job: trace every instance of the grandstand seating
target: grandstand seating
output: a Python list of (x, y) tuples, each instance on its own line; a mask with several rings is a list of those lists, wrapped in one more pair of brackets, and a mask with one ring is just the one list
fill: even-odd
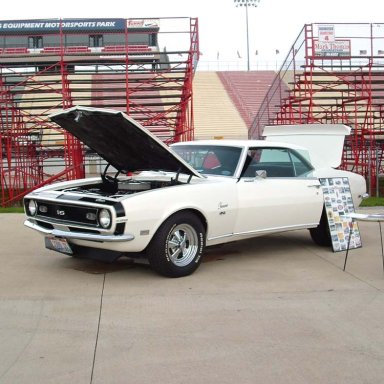
[[(125, 52), (126, 50), (126, 46), (124, 45), (109, 45), (102, 48), (102, 52), (109, 52), (107, 53), (114, 52)], [(150, 52), (151, 50), (150, 46), (144, 45), (129, 45), (128, 48), (128, 52), (138, 52), (136, 53), (145, 52)]]
[(85, 53), (89, 51), (89, 47), (87, 46), (69, 46), (71, 47), (67, 47), (66, 50), (67, 53)]
[[(62, 79), (61, 75), (52, 73), (39, 76), (35, 76), (29, 81), (23, 83), (12, 91), (13, 95), (18, 97), (19, 101), (18, 104), (23, 111), (29, 116), (28, 128), (32, 130), (40, 130), (41, 135), (41, 144), (45, 147), (55, 147), (63, 145), (64, 139), (61, 130), (51, 128), (46, 124), (42, 124), (42, 118), (47, 115), (56, 111), (61, 108), (62, 92)], [(90, 105), (90, 101), (92, 96), (88, 86), (91, 79), (91, 75), (83, 75), (71, 74), (68, 79), (71, 83), (71, 95), (74, 100), (77, 100), (76, 104), (86, 106)], [(49, 86), (42, 87), (42, 84), (49, 84)]]
[[(54, 54), (58, 55), (62, 52), (62, 48), (59, 46), (48, 46), (43, 48), (35, 50), (32, 50), (26, 47), (16, 47), (0, 48), (0, 54), (9, 55), (23, 55), (33, 53), (46, 54), (50, 55)], [(90, 53), (92, 52), (92, 48), (85, 46), (69, 46), (64, 48), (63, 53), (66, 54), (73, 54), (80, 53), (78, 54)], [(135, 54), (152, 52), (154, 48), (152, 48), (147, 45), (128, 45), (128, 52)], [(126, 52), (126, 45), (108, 45), (100, 48), (101, 52), (106, 53)]]
[(231, 71), (217, 73), (231, 99), (238, 110), (247, 127), (249, 127), (258, 111), (260, 105), (276, 75), (275, 71), (251, 71), (247, 72)]
[[(268, 90), (268, 80), (272, 73), (263, 71), (230, 73), (202, 72), (196, 71), (193, 82), (195, 139), (204, 139), (221, 138), (232, 139), (248, 138), (248, 127), (243, 113), (249, 111), (249, 122), (253, 114), (257, 113), (262, 97)], [(126, 92), (124, 75), (112, 74), (70, 74), (68, 80), (71, 84), (71, 96), (73, 104), (106, 107), (125, 110)], [(61, 75), (47, 72), (42, 76), (36, 76), (28, 82), (13, 89), (14, 97), (19, 97), (19, 104), (22, 109), (37, 117), (46, 115), (56, 110), (62, 98), (62, 80)], [(160, 87), (155, 88), (149, 84), (141, 83), (145, 79), (141, 74), (137, 89), (132, 82), (130, 87), (131, 115), (144, 124), (150, 113), (160, 113), (164, 111), (164, 105), (157, 105), (159, 96), (165, 105), (169, 105), (170, 111), (167, 118), (173, 119), (177, 117), (173, 109), (176, 99), (180, 97), (180, 90), (178, 86), (180, 79), (173, 74), (164, 74), (168, 79), (165, 87)], [(43, 141), (51, 143), (62, 140), (55, 130), (45, 130)], [(166, 135), (165, 128), (160, 126), (147, 127), (160, 136)], [(132, 81), (139, 75), (131, 74), (130, 77)], [(40, 84), (50, 84), (43, 88)], [(22, 81), (15, 79), (15, 84)], [(137, 102), (141, 107), (134, 107)], [(259, 95), (258, 99), (253, 95)], [(172, 75), (175, 79), (171, 81)], [(224, 82), (220, 80), (226, 78)]]
[(28, 49), (25, 47), (12, 47), (8, 48), (5, 48), (3, 51), (4, 54), (23, 54), (28, 53)]
[(194, 111), (195, 139), (211, 139), (215, 138), (236, 139), (247, 138), (248, 132), (247, 127), (239, 112), (225, 89), (216, 72), (201, 72), (197, 71), (195, 75), (193, 83), (194, 101)]
[(61, 53), (61, 47), (44, 47), (42, 52), (46, 54), (57, 54)]

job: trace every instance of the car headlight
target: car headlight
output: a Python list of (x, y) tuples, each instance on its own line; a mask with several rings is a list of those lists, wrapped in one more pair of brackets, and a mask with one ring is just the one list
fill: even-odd
[(28, 209), (29, 213), (31, 216), (35, 216), (37, 212), (37, 204), (35, 200), (30, 200), (28, 204)]
[(98, 221), (101, 226), (102, 227), (106, 229), (106, 228), (110, 227), (112, 218), (111, 219), (111, 214), (109, 210), (105, 209), (101, 209), (99, 212), (98, 217)]

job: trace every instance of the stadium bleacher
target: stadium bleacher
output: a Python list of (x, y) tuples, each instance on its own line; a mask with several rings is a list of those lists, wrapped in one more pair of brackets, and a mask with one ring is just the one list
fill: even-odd
[(251, 124), (258, 111), (259, 107), (265, 96), (276, 75), (276, 71), (250, 71), (246, 72), (240, 71), (225, 71), (217, 73), (231, 99), (248, 127), (250, 127)]
[(248, 133), (246, 124), (242, 118), (238, 110), (232, 101), (217, 73), (215, 72), (196, 72), (193, 83), (194, 99), (195, 139), (201, 139), (226, 138), (239, 139), (246, 138)]

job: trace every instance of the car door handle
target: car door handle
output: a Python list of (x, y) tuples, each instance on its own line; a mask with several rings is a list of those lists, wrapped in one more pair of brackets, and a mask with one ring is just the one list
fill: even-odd
[(306, 187), (311, 188), (315, 188), (319, 189), (321, 186), (322, 185), (309, 185)]

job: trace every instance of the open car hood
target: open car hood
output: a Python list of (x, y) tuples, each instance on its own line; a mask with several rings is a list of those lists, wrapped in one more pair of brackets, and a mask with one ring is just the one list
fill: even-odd
[(82, 142), (97, 153), (119, 171), (123, 173), (150, 170), (174, 171), (202, 177), (199, 173), (175, 153), (164, 143), (145, 128), (121, 111), (77, 106), (49, 116), (51, 120), (76, 137)]

